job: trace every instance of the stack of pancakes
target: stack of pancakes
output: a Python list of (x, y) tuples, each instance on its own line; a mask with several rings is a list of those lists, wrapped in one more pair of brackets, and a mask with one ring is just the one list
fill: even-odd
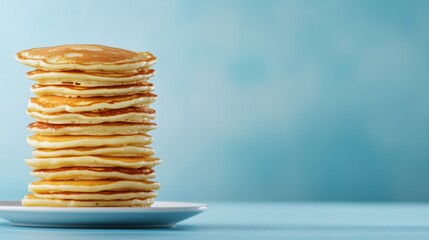
[(33, 158), (26, 159), (26, 163), (33, 169), (31, 175), (42, 179), (29, 184), (30, 193), (22, 201), (23, 206), (84, 207), (149, 207), (154, 201), (159, 184), (152, 180), (156, 175), (152, 168), (160, 163), (159, 159), (154, 157), (154, 151), (149, 145), (152, 141), (152, 137), (146, 133), (156, 128), (156, 124), (151, 122), (155, 117), (155, 111), (148, 106), (158, 98), (153, 92), (155, 86), (147, 81), (154, 75), (154, 70), (150, 68), (156, 62), (156, 58), (149, 52), (135, 52), (98, 45), (65, 45), (52, 47), (32, 49), (19, 52), (16, 56), (17, 61), (37, 69), (27, 73), (27, 77), (37, 82), (32, 87), (32, 92), (38, 96), (30, 99), (27, 113), (37, 121), (28, 126), (29, 130), (35, 134), (27, 138), (28, 144), (34, 148)]

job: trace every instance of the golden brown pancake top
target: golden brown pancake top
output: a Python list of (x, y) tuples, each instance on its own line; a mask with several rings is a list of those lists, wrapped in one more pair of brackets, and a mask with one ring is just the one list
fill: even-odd
[(17, 58), (23, 60), (29, 59), (40, 60), (47, 63), (54, 64), (69, 64), (90, 65), (94, 64), (117, 65), (138, 62), (144, 60), (156, 60), (155, 56), (149, 53), (147, 55), (147, 59), (142, 59), (143, 55), (139, 53), (123, 49), (93, 44), (75, 44), (73, 45), (65, 45), (49, 47), (34, 48), (17, 53)]
[(119, 172), (133, 175), (134, 174), (150, 174), (154, 172), (154, 170), (150, 168), (131, 168), (111, 167), (62, 167), (64, 168), (49, 169), (45, 169), (33, 170), (33, 172), (38, 172), (53, 173), (66, 171), (75, 170), (84, 170), (98, 172)]
[[(107, 109), (101, 110), (94, 112), (84, 112), (72, 113), (75, 114), (79, 114), (84, 116), (93, 117), (104, 117), (113, 116), (130, 113), (138, 113), (155, 114), (155, 110), (148, 107), (147, 107), (141, 106), (143, 107), (131, 107), (119, 109)], [(69, 112), (58, 112), (54, 113), (42, 113), (45, 115), (52, 115), (50, 116), (58, 115), (69, 114)], [(28, 112), (41, 112), (29, 109)]]

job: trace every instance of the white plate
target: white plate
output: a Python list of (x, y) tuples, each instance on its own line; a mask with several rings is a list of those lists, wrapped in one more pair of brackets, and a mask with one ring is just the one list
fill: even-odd
[(157, 201), (149, 208), (138, 208), (122, 207), (116, 208), (112, 207), (94, 208), (88, 207), (70, 208), (48, 207), (23, 207), (18, 201), (0, 201), (0, 217), (8, 221), (13, 225), (19, 226), (38, 227), (56, 227), (79, 228), (141, 228), (172, 227), (177, 223), (202, 212), (208, 208), (206, 204), (180, 202), (167, 202)]

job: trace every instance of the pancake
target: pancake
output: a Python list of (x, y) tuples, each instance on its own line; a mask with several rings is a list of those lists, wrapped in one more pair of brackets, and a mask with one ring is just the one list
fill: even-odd
[(91, 97), (83, 98), (75, 97), (75, 98), (56, 96), (42, 96), (35, 98), (31, 98), (28, 105), (29, 110), (41, 112), (46, 113), (69, 112), (80, 112), (95, 111), (105, 109), (120, 109), (138, 105), (146, 106), (156, 101), (157, 95), (150, 93), (140, 93), (138, 94), (121, 96), (101, 97)]
[(117, 167), (113, 168), (99, 167), (65, 167), (67, 168), (45, 169), (41, 169), (33, 170), (31, 173), (32, 176), (46, 180), (90, 180), (111, 179), (136, 180), (144, 180), (151, 179), (155, 177), (155, 173), (153, 169), (149, 168), (121, 168)]
[(60, 149), (49, 149), (45, 148), (35, 149), (32, 153), (33, 157), (44, 158), (49, 158), (65, 156), (99, 156), (122, 157), (148, 157), (153, 156), (155, 152), (152, 148), (145, 146), (134, 146), (131, 145), (127, 146), (117, 146), (105, 147), (107, 146), (89, 148), (91, 147), (70, 148)]
[(99, 45), (91, 44), (75, 44), (73, 45), (65, 45), (50, 47), (35, 48), (22, 51), (16, 54), (16, 59), (23, 64), (39, 69), (43, 69), (57, 71), (72, 70), (91, 71), (114, 72), (125, 72), (143, 68), (147, 68), (155, 64), (156, 60), (155, 56), (148, 52), (135, 52), (122, 49)]
[(156, 128), (157, 124), (148, 122), (144, 123), (134, 123), (116, 122), (112, 123), (90, 124), (51, 124), (40, 122), (34, 122), (28, 125), (28, 130), (34, 133), (42, 135), (129, 135), (146, 133)]
[(126, 192), (110, 191), (104, 191), (102, 192), (92, 193), (70, 192), (46, 193), (33, 193), (33, 196), (40, 199), (50, 199), (71, 200), (119, 200), (140, 199), (155, 198), (157, 195), (157, 193), (153, 191)]
[(130, 108), (116, 109), (110, 109), (102, 110), (95, 112), (88, 112), (70, 113), (66, 112), (54, 113), (49, 114), (30, 110), (27, 111), (27, 114), (35, 119), (40, 122), (55, 124), (94, 124), (114, 122), (148, 123), (151, 120), (155, 119), (155, 110), (147, 107), (128, 107)]
[(143, 92), (151, 92), (155, 89), (152, 83), (144, 82), (136, 82), (138, 83), (116, 86), (89, 87), (76, 86), (62, 85), (45, 85), (37, 84), (33, 85), (31, 89), (33, 93), (40, 96), (51, 95), (67, 97), (83, 97), (106, 96), (133, 95)]
[(48, 71), (37, 69), (27, 73), (27, 77), (32, 80), (36, 81), (42, 85), (51, 85), (74, 86), (92, 87), (101, 86), (112, 86), (132, 84), (139, 82), (144, 82), (149, 80), (155, 73), (155, 69), (142, 69), (134, 72), (118, 73), (88, 72), (84, 72), (75, 70), (67, 71)]
[(41, 193), (69, 192), (85, 192), (116, 191), (149, 191), (158, 190), (160, 186), (159, 183), (148, 180), (137, 181), (123, 180), (83, 180), (79, 181), (69, 180), (59, 181), (39, 180), (29, 184), (28, 189), (30, 192)]
[(117, 157), (91, 156), (77, 156), (73, 157), (69, 157), (47, 158), (34, 158), (24, 159), (27, 165), (34, 169), (51, 169), (67, 167), (77, 167), (81, 166), (94, 167), (113, 167), (136, 168), (146, 168), (153, 167), (160, 164), (161, 162), (160, 158), (148, 157), (129, 157), (125, 158)]
[(40, 135), (36, 134), (27, 138), (27, 142), (31, 147), (36, 148), (52, 148), (57, 149), (62, 148), (85, 147), (113, 146), (122, 145), (124, 146), (136, 144), (141, 145), (149, 145), (152, 141), (152, 137), (146, 134), (130, 135), (122, 135), (100, 136), (94, 136), (86, 135), (82, 136), (78, 135), (62, 136), (48, 136)]
[(50, 199), (39, 198), (32, 195), (27, 195), (21, 202), (22, 206), (33, 207), (150, 207), (154, 202), (154, 198), (140, 199), (118, 200), (72, 200)]

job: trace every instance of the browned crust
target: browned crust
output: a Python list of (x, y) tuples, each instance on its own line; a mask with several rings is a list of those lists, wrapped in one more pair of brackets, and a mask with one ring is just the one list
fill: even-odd
[(150, 126), (154, 126), (158, 125), (156, 123), (148, 122), (137, 123), (129, 122), (114, 122), (110, 123), (90, 124), (52, 124), (41, 122), (33, 122), (28, 125), (28, 129), (53, 129), (55, 130), (65, 128), (70, 128), (77, 127), (75, 128), (88, 127), (92, 128), (95, 126), (109, 127), (112, 126), (112, 127), (117, 126), (137, 126), (141, 125)]
[[(80, 114), (84, 116), (93, 117), (103, 117), (112, 116), (130, 113), (140, 113), (155, 114), (156, 112), (155, 110), (148, 107), (147, 107), (141, 106), (143, 107), (133, 107), (117, 109), (105, 109), (97, 111), (91, 112), (77, 112), (72, 114)], [(45, 115), (56, 115), (71, 114), (68, 112), (58, 112), (54, 113), (42, 113)], [(30, 109), (28, 109), (28, 112), (38, 112)]]
[(102, 185), (109, 184), (122, 181), (133, 182), (137, 182), (145, 184), (154, 184), (158, 183), (153, 181), (147, 180), (138, 180), (140, 181), (132, 180), (39, 180), (31, 183), (34, 185), (42, 185), (46, 184), (51, 185), (86, 185), (90, 186), (95, 185)]
[(30, 99), (31, 102), (40, 106), (47, 107), (54, 107), (63, 105), (74, 106), (83, 106), (78, 103), (86, 102), (85, 106), (88, 106), (99, 103), (107, 103), (112, 104), (140, 98), (156, 98), (157, 96), (156, 94), (145, 92), (131, 95), (114, 96), (106, 97), (66, 97), (50, 95), (48, 96), (42, 96), (35, 98)]
[(136, 83), (131, 84), (117, 85), (112, 86), (86, 87), (75, 85), (51, 85), (35, 84), (31, 87), (34, 89), (40, 89), (52, 86), (59, 88), (63, 88), (82, 91), (88, 90), (105, 89), (123, 89), (137, 87), (151, 87), (155, 86), (151, 83), (145, 81), (141, 81)]
[[(68, 64), (91, 65), (95, 64), (112, 65), (120, 65), (133, 63), (147, 61), (152, 61), (157, 60), (155, 56), (148, 52), (144, 53), (149, 57), (146, 59), (142, 59), (141, 53), (139, 53), (123, 49), (93, 44), (75, 44), (73, 45), (63, 45), (59, 46), (35, 48), (22, 51), (16, 54), (17, 58), (23, 60), (33, 60), (42, 61), (46, 63), (55, 65)], [(75, 49), (78, 48), (84, 48), (86, 47), (102, 48), (102, 51), (93, 51), (86, 49)], [(68, 57), (67, 54), (79, 54), (72, 57)], [(55, 62), (48, 61), (49, 57), (55, 59)], [(22, 54), (25, 53), (30, 56), (24, 57)]]
[(49, 73), (51, 72), (62, 73), (66, 73), (79, 74), (96, 76), (100, 77), (119, 78), (124, 78), (136, 76), (141, 75), (149, 75), (154, 74), (156, 70), (152, 69), (142, 68), (144, 69), (139, 69), (134, 71), (128, 72), (87, 72), (79, 70), (73, 70), (51, 71), (39, 69), (38, 69), (27, 72), (26, 75), (29, 77), (39, 74)]
[(33, 172), (38, 172), (53, 173), (66, 171), (77, 170), (84, 170), (98, 172), (119, 172), (132, 175), (143, 174), (150, 174), (155, 172), (152, 168), (130, 168), (110, 167), (62, 167), (64, 168), (48, 169), (43, 169), (33, 170)]

